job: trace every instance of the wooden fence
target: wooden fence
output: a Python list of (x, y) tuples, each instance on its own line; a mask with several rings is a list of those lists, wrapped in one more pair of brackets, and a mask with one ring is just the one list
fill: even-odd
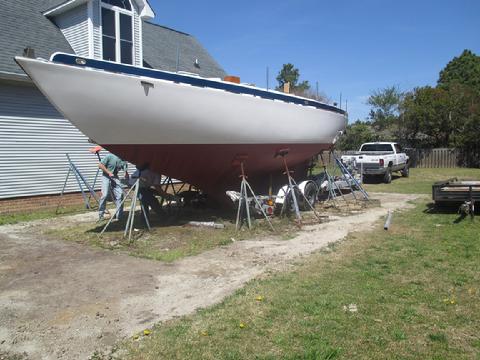
[(425, 168), (451, 168), (460, 167), (459, 162), (460, 164), (459, 157), (460, 153), (457, 149), (441, 148), (437, 148), (433, 149), (407, 149), (406, 152), (410, 159), (410, 167)]
[[(460, 151), (456, 149), (444, 148), (437, 148), (433, 149), (406, 149), (405, 151), (410, 158), (410, 166), (420, 168), (451, 168), (462, 167), (463, 160)], [(331, 164), (334, 162), (334, 157), (328, 152), (324, 152), (322, 155), (325, 162)], [(339, 159), (342, 155), (355, 153), (355, 151), (343, 151), (335, 150), (335, 154)]]

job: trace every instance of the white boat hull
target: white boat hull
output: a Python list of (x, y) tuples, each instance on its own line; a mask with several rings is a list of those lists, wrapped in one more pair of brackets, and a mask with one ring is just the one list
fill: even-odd
[[(19, 63), (59, 111), (85, 134), (99, 144), (215, 144), (332, 143), (339, 132), (345, 128), (347, 118), (342, 114), (315, 108), (242, 94), (236, 94), (221, 90), (204, 88), (161, 80), (107, 72), (93, 69), (76, 67), (48, 62), (22, 58)], [(142, 85), (142, 81), (150, 83), (154, 86)]]
[[(307, 166), (313, 156), (331, 147), (339, 133), (344, 130), (347, 121), (344, 112), (327, 105), (321, 108), (299, 104), (304, 102), (310, 104), (306, 99), (273, 95), (296, 103), (262, 97), (267, 92), (239, 86), (235, 88), (262, 95), (241, 94), (216, 88), (197, 86), (161, 79), (75, 66), (40, 60), (17, 57), (17, 61), (56, 108), (89, 138), (126, 160), (138, 165), (149, 163), (153, 171), (185, 181), (219, 197), (228, 189), (237, 188), (239, 168), (232, 165), (232, 161), (240, 155), (247, 159), (245, 165), (251, 181), (264, 189), (268, 188), (268, 178), (279, 184), (285, 181), (282, 174), (283, 162), (274, 155), (281, 149), (288, 149), (288, 164), (297, 171), (296, 177), (306, 176)], [(207, 81), (214, 86), (226, 83)]]

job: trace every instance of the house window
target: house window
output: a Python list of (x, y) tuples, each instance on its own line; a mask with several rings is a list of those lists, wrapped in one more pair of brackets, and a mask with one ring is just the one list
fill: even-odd
[(132, 22), (133, 16), (129, 0), (102, 0), (102, 6), (101, 10), (102, 20), (102, 37), (103, 59), (106, 60), (119, 62), (127, 64), (133, 64), (133, 29)]

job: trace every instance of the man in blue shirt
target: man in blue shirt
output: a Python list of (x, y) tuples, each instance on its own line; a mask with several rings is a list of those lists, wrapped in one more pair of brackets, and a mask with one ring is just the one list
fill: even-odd
[(117, 211), (116, 219), (118, 220), (122, 218), (123, 212), (122, 200), (123, 192), (120, 181), (118, 177), (118, 171), (123, 170), (125, 171), (125, 177), (128, 178), (127, 163), (114, 154), (107, 154), (99, 164), (99, 168), (103, 171), (102, 180), (102, 188), (101, 186), (102, 196), (99, 203), (99, 221), (104, 220), (104, 215), (108, 196), (111, 194), (115, 202)]

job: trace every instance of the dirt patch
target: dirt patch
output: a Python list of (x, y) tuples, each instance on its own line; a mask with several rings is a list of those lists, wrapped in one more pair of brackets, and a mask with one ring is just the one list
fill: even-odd
[(345, 237), (351, 231), (367, 230), (388, 211), (410, 207), (408, 202), (417, 196), (399, 194), (375, 194), (383, 206), (369, 209), (363, 213), (334, 218), (331, 222), (306, 227), (297, 237), (287, 240), (272, 236), (238, 242), (169, 264), (137, 258), (108, 251), (92, 249), (78, 244), (48, 239), (39, 234), (46, 228), (63, 226), (67, 223), (92, 221), (96, 214), (84, 214), (56, 219), (0, 227), (0, 355), (25, 354), (32, 359), (62, 359), (87, 358), (97, 349), (104, 350), (126, 336), (130, 336), (160, 321), (191, 313), (197, 309), (217, 303), (250, 280), (268, 270), (285, 268), (292, 265), (292, 259), (309, 254)]

